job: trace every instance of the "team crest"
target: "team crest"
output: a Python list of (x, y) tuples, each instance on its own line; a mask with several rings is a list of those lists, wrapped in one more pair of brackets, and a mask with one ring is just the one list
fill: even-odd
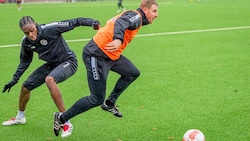
[(48, 44), (47, 40), (43, 39), (39, 41), (41, 42), (40, 43), (45, 46), (46, 45)]

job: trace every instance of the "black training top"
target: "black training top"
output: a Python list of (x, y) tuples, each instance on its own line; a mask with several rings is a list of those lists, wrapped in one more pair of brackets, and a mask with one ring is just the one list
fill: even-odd
[(69, 31), (79, 26), (92, 26), (92, 24), (95, 20), (91, 18), (76, 18), (74, 19), (66, 20), (58, 22), (53, 22), (48, 24), (44, 24), (38, 25), (37, 23), (37, 37), (36, 41), (32, 41), (28, 38), (25, 36), (22, 41), (20, 56), (20, 63), (13, 77), (14, 80), (18, 80), (24, 72), (29, 66), (32, 61), (33, 55), (34, 52), (38, 53), (38, 58), (54, 65), (57, 65), (69, 59), (76, 59), (76, 57), (75, 53), (71, 50), (62, 36), (62, 33)]

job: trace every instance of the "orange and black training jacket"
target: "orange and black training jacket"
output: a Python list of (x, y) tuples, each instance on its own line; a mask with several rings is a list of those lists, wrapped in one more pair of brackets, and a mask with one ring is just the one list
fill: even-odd
[[(118, 15), (107, 21), (105, 26), (99, 29), (95, 36), (93, 38), (94, 41), (101, 50), (112, 60), (116, 60), (121, 56), (122, 52), (130, 42), (135, 36), (141, 27), (142, 25), (142, 17), (141, 13), (135, 10), (131, 11), (127, 11)], [(120, 39), (122, 42), (121, 46), (116, 51), (110, 52), (106, 51), (105, 48), (106, 44), (113, 41), (115, 39)]]

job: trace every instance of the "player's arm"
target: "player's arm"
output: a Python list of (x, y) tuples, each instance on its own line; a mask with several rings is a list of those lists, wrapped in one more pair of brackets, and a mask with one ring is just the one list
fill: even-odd
[(105, 48), (107, 51), (111, 52), (115, 51), (120, 47), (123, 42), (124, 38), (124, 34), (126, 29), (133, 30), (137, 29), (141, 24), (141, 19), (140, 15), (136, 12), (132, 11), (127, 11), (129, 12), (126, 12), (117, 19), (115, 20), (114, 29), (113, 41), (108, 43)]
[(20, 54), (20, 62), (14, 75), (13, 74), (13, 79), (18, 81), (19, 79), (25, 71), (29, 66), (32, 61), (33, 57), (33, 51), (28, 50), (24, 47), (22, 47)]
[(54, 27), (52, 28), (56, 27), (56, 30), (60, 33), (66, 32), (72, 30), (76, 27), (83, 26), (89, 26), (93, 28), (94, 30), (98, 30), (100, 28), (100, 24), (99, 21), (91, 18), (76, 18), (74, 19), (66, 20), (58, 22), (54, 22), (49, 24), (46, 24), (47, 27)]
[(21, 47), (20, 58), (20, 62), (15, 73), (14, 73), (13, 77), (11, 81), (5, 85), (2, 92), (8, 91), (9, 92), (12, 86), (13, 86), (17, 83), (19, 79), (25, 71), (29, 66), (32, 61), (33, 56), (33, 52), (28, 50), (23, 47)]
[(133, 11), (128, 11), (126, 12), (120, 17), (115, 21), (114, 32), (113, 40), (119, 39), (120, 41), (121, 39), (121, 43), (123, 43), (124, 35), (124, 33), (126, 29), (133, 30), (134, 30), (140, 27), (141, 23), (141, 17), (137, 12)]

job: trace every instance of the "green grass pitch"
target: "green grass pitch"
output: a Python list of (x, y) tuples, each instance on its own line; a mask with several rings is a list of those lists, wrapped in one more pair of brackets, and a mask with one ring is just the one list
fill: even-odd
[[(32, 91), (32, 95), (26, 110), (27, 124), (8, 127), (0, 126), (1, 136), (1, 141), (42, 141), (49, 140), (58, 141), (63, 140), (74, 141), (180, 141), (187, 130), (194, 128), (201, 130), (205, 135), (207, 141), (249, 141), (250, 137), (250, 86), (250, 19), (249, 0), (203, 0), (199, 2), (186, 0), (159, 0), (159, 18), (155, 20), (153, 24), (143, 27), (137, 36), (126, 49), (123, 53), (141, 70), (141, 75), (121, 96), (117, 103), (124, 116), (120, 119), (116, 118), (109, 113), (102, 111), (99, 106), (71, 119), (74, 129), (71, 136), (64, 139), (54, 136), (52, 128), (52, 115), (57, 109), (51, 98), (47, 87), (43, 85)], [(22, 4), (22, 11), (17, 11), (17, 6), (13, 4), (0, 4), (0, 85), (1, 91), (5, 84), (11, 80), (19, 62), (20, 43), (23, 36), (18, 24), (20, 18), (25, 15), (30, 15), (39, 23), (43, 23), (79, 17), (90, 17), (100, 20), (102, 27), (107, 20), (116, 14), (117, 1), (103, 1), (92, 2), (62, 3)], [(77, 73), (64, 82), (59, 84), (60, 89), (63, 95), (66, 107), (69, 108), (78, 99), (89, 94), (86, 77), (85, 68), (81, 58), (82, 48), (96, 32), (88, 27), (79, 27), (74, 30), (63, 34), (72, 50), (76, 52), (79, 62), (79, 67)], [(11, 91), (0, 95), (0, 122), (2, 122), (17, 115), (19, 92), (22, 84), (31, 72), (43, 63), (36, 54), (31, 65)], [(107, 87), (107, 95), (110, 93), (118, 77), (116, 73), (110, 72)], [(124, 0), (123, 3), (126, 9), (134, 9), (138, 7), (140, 0)]]

